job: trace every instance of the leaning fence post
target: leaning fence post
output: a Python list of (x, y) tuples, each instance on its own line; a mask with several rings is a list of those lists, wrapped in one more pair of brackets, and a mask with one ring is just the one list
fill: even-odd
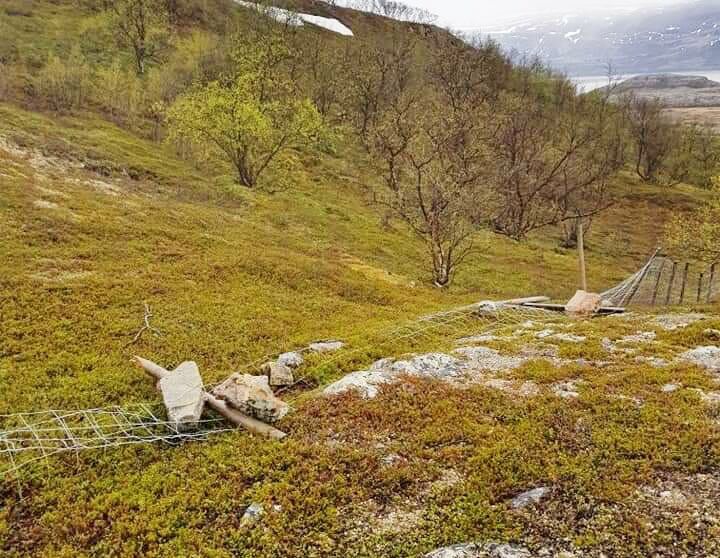
[(716, 270), (716, 262), (711, 265), (710, 271), (710, 275), (708, 289), (707, 301), (708, 303), (712, 302), (712, 291), (714, 283)]
[(661, 279), (668, 260), (664, 259), (658, 273), (655, 285), (653, 292), (651, 304), (654, 306), (656, 305), (657, 297), (660, 285)]
[(665, 305), (669, 305), (670, 303), (673, 288), (677, 270), (677, 262), (673, 261), (672, 271), (666, 295), (665, 301)]
[(679, 304), (683, 304), (684, 301), (687, 282), (689, 271), (690, 264), (688, 261), (685, 265), (681, 288), (680, 296), (679, 300)]
[(637, 281), (629, 293), (627, 297), (623, 300), (622, 305), (625, 306), (629, 306), (647, 275), (649, 271), (652, 264), (660, 253), (661, 248), (658, 248), (644, 268), (641, 273)]

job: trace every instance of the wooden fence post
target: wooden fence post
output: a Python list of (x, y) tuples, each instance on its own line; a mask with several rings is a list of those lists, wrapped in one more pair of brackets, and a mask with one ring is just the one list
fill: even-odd
[(661, 279), (668, 260), (664, 259), (658, 273), (655, 285), (653, 292), (651, 304), (654, 306), (656, 305), (657, 297), (660, 285)]
[(673, 288), (677, 270), (678, 262), (673, 261), (672, 271), (666, 295), (665, 301), (665, 305), (669, 305), (670, 303), (672, 292), (672, 288)]
[(712, 291), (714, 283), (716, 270), (716, 262), (711, 265), (710, 271), (710, 275), (708, 289), (707, 302), (710, 303), (712, 302)]
[(687, 282), (689, 271), (690, 264), (688, 261), (685, 265), (681, 288), (680, 296), (679, 300), (679, 304), (683, 304), (684, 301)]
[(577, 219), (577, 236), (579, 260), (581, 289), (584, 291), (588, 290), (587, 281), (585, 251), (584, 240), (583, 219), (579, 217)]

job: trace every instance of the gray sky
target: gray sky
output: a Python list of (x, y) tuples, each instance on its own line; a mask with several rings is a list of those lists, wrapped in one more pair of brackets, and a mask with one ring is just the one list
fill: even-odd
[(538, 14), (547, 13), (552, 14), (565, 12), (570, 13), (594, 9), (633, 8), (671, 4), (689, 3), (693, 0), (405, 0), (405, 3), (424, 8), (440, 16), (442, 23), (458, 29), (477, 28), (483, 29), (497, 24), (505, 19), (528, 14)]

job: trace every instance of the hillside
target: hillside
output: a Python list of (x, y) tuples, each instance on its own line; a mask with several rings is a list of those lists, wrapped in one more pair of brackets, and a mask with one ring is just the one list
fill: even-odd
[[(339, 339), (347, 344), (338, 354), (308, 356), (298, 383), (281, 394), (294, 411), (276, 425), (290, 436), (274, 442), (232, 429), (195, 443), (142, 444), (43, 456), (14, 471), (13, 439), (0, 442), (0, 556), (417, 557), (445, 545), (479, 542), (490, 556), (504, 556), (484, 542), (512, 543), (517, 555), (669, 555), (668, 547), (696, 556), (716, 554), (720, 521), (712, 505), (719, 494), (720, 437), (717, 432), (717, 386), (711, 373), (682, 355), (699, 345), (717, 343), (712, 332), (720, 328), (715, 306), (694, 305), (706, 315), (657, 318), (640, 313), (608, 320), (572, 321), (556, 314), (512, 314), (486, 318), (442, 312), (483, 300), (542, 294), (566, 301), (578, 284), (576, 253), (559, 247), (560, 231), (551, 227), (519, 243), (485, 229), (476, 234), (475, 250), (447, 290), (431, 286), (425, 245), (401, 220), (390, 218), (373, 202), (372, 188), (380, 179), (377, 167), (354, 136), (338, 134), (333, 150), (295, 150), (299, 168), (287, 180), (282, 167), (269, 175), (277, 190), (240, 188), (225, 162), (192, 163), (175, 147), (153, 139), (148, 121), (114, 118), (92, 103), (67, 111), (52, 111), (24, 92), (51, 48), (70, 53), (70, 37), (84, 36), (89, 60), (108, 62), (114, 54), (92, 30), (95, 16), (75, 2), (12, 0), (0, 7), (2, 55), (26, 64), (0, 108), (0, 427), (12, 427), (10, 414), (57, 410), (126, 408), (142, 403), (164, 413), (157, 389), (129, 360), (138, 353), (170, 368), (187, 359), (196, 361), (208, 386), (236, 371), (258, 373), (265, 361), (318, 340)], [(611, 181), (615, 204), (595, 219), (586, 246), (591, 289), (602, 292), (638, 270), (657, 246), (670, 213), (693, 209), (710, 194), (689, 184), (668, 188), (645, 184), (624, 170)], [(365, 370), (380, 359), (453, 350), (459, 346), (479, 348), (477, 369), (454, 385), (431, 371), (381, 386), (377, 398), (366, 400), (351, 392), (325, 397), (322, 391), (352, 371)], [(383, 42), (390, 27), (424, 39), (426, 49), (451, 38), (444, 31), (313, 4), (300, 7), (323, 17), (337, 17), (362, 41)], [(543, 508), (512, 506), (513, 497), (543, 486)], [(448, 356), (429, 361), (450, 364), (452, 378), (460, 366)], [(246, 518), (252, 503), (263, 507), (257, 519)], [(218, 2), (221, 15), (238, 8)], [(155, 329), (139, 335), (146, 318)]]
[(690, 2), (638, 10), (604, 10), (559, 14), (555, 17), (530, 17), (507, 22), (501, 27), (481, 30), (500, 42), (505, 48), (540, 56), (557, 70), (576, 75), (604, 75), (606, 65), (609, 61), (619, 73), (655, 73), (671, 71), (685, 72), (689, 70), (717, 69), (720, 65), (720, 37), (718, 30), (720, 11), (714, 0), (697, 0)]

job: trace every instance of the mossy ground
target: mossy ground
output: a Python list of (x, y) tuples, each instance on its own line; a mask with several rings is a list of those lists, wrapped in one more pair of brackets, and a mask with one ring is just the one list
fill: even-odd
[[(221, 173), (191, 167), (169, 150), (90, 115), (52, 117), (0, 104), (0, 200), (0, 413), (56, 408), (85, 408), (157, 400), (152, 384), (127, 362), (136, 352), (169, 366), (194, 358), (209, 384), (270, 355), (327, 337), (349, 341), (348, 351), (332, 361), (317, 359), (309, 365), (310, 386), (321, 384), (381, 357), (448, 347), (465, 332), (467, 322), (406, 340), (378, 333), (427, 313), (485, 299), (542, 293), (565, 299), (575, 290), (575, 253), (558, 248), (554, 233), (519, 244), (487, 233), (478, 238), (478, 251), (447, 292), (429, 287), (423, 246), (397, 222), (381, 227), (382, 215), (368, 202), (367, 189), (377, 179), (358, 147), (342, 141), (335, 155), (303, 154), (304, 166), (289, 190), (271, 194), (239, 190)], [(712, 535), (682, 522), (656, 533), (633, 528), (619, 511), (598, 516), (596, 509), (624, 510), (635, 489), (669, 472), (687, 475), (716, 470), (720, 456), (715, 412), (702, 405), (692, 391), (664, 395), (655, 388), (670, 380), (710, 390), (709, 376), (689, 365), (655, 370), (628, 357), (607, 368), (554, 368), (532, 362), (512, 375), (546, 384), (577, 376), (585, 380), (580, 400), (569, 402), (549, 395), (524, 401), (479, 386), (461, 390), (418, 380), (389, 387), (370, 403), (349, 395), (334, 399), (297, 397), (295, 412), (279, 426), (291, 434), (284, 443), (268, 442), (239, 432), (219, 435), (200, 445), (131, 447), (50, 459), (1, 484), (0, 553), (11, 556), (413, 556), (448, 543), (490, 539), (534, 541), (533, 516), (509, 511), (506, 499), (539, 483), (555, 486), (554, 516), (544, 523), (553, 536), (568, 538), (582, 549), (622, 548), (625, 556), (646, 556), (670, 538), (691, 552), (712, 548)], [(699, 194), (689, 187), (666, 191), (641, 186), (625, 175), (616, 184), (619, 204), (594, 224), (588, 252), (593, 289), (611, 287), (639, 267), (656, 244), (664, 218), (672, 207), (692, 204)], [(619, 338), (644, 326), (604, 320), (574, 325), (573, 333), (589, 336), (587, 344), (560, 346), (560, 357), (599, 359), (602, 337)], [(704, 336), (698, 324), (680, 332), (661, 332), (652, 353), (662, 356), (699, 343)], [(253, 526), (241, 525), (242, 513), (251, 502), (282, 506)], [(142, 324), (144, 300), (150, 305), (160, 337), (148, 332), (135, 344), (128, 345)], [(643, 396), (644, 406), (611, 395)]]

